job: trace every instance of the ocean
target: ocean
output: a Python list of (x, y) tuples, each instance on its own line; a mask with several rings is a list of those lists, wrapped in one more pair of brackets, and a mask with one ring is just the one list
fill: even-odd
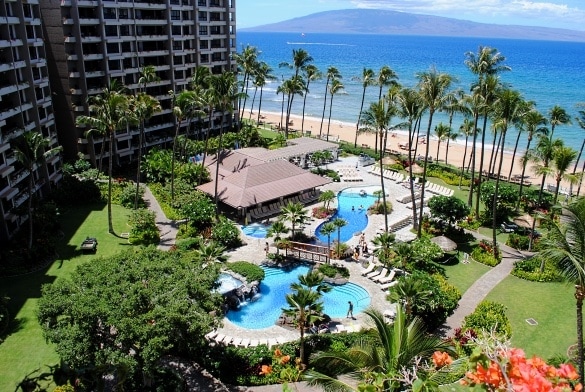
[[(305, 49), (313, 58), (313, 63), (324, 74), (329, 66), (334, 66), (340, 71), (345, 88), (343, 93), (335, 96), (333, 101), (332, 120), (355, 125), (359, 114), (362, 92), (362, 83), (354, 78), (361, 77), (364, 68), (371, 68), (377, 73), (385, 64), (397, 73), (399, 83), (406, 87), (413, 87), (417, 84), (416, 74), (429, 70), (433, 67), (456, 78), (453, 88), (461, 87), (467, 93), (475, 77), (464, 64), (466, 51), (477, 52), (480, 45), (494, 47), (507, 58), (505, 62), (512, 70), (499, 74), (502, 82), (519, 91), (526, 100), (534, 101), (538, 110), (546, 116), (550, 108), (556, 105), (563, 107), (573, 118), (573, 124), (560, 126), (555, 129), (555, 135), (564, 140), (565, 144), (579, 150), (585, 136), (585, 130), (581, 129), (574, 118), (577, 114), (576, 103), (585, 102), (585, 43), (504, 39), (376, 35), (272, 33), (238, 32), (237, 39), (238, 53), (247, 45), (256, 46), (260, 52), (259, 60), (266, 62), (273, 70), (272, 74), (279, 79), (266, 84), (263, 95), (262, 110), (281, 113), (282, 96), (275, 93), (282, 79), (292, 76), (292, 70), (278, 65), (284, 62), (292, 63), (292, 49)], [(306, 116), (321, 118), (325, 91), (325, 78), (310, 83), (310, 91), (307, 97)], [(379, 87), (373, 86), (366, 90), (364, 109), (377, 100)], [(294, 98), (292, 114), (302, 115), (302, 96)], [(517, 131), (513, 129), (507, 133), (507, 149), (515, 142)], [(438, 113), (433, 119), (433, 127), (442, 121), (448, 123), (446, 114)], [(453, 127), (456, 131), (464, 118), (459, 115), (454, 118)], [(520, 149), (527, 142), (521, 135)], [(249, 110), (253, 89), (246, 105)], [(393, 123), (401, 122), (397, 117)], [(328, 116), (328, 102), (325, 118)]]

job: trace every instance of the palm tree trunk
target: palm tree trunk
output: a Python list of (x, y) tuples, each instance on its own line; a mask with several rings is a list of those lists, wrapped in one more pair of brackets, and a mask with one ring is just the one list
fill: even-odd
[(221, 158), (222, 148), (222, 142), (224, 126), (225, 114), (225, 108), (222, 111), (222, 124), (220, 128), (218, 147), (217, 146), (216, 167), (215, 178), (214, 191), (215, 213), (216, 221), (219, 220), (219, 206), (218, 189), (219, 171), (219, 167)]
[(324, 120), (326, 107), (328, 91), (328, 87), (330, 79), (328, 76), (326, 83), (325, 90), (324, 103), (323, 107), (322, 116), (319, 133), (319, 138), (321, 138)]
[(114, 132), (110, 132), (109, 150), (108, 165), (108, 231), (110, 234), (114, 234), (114, 231), (112, 217), (112, 210), (111, 206), (112, 202), (112, 182), (113, 160), (113, 152), (114, 136)]
[[(423, 172), (423, 175), (421, 191), (421, 203), (424, 199), (425, 193), (425, 187), (427, 171), (429, 150), (430, 142), (429, 144), (430, 134), (431, 128), (434, 111), (433, 109), (429, 109), (429, 117), (427, 130), (426, 135), (426, 143)], [(421, 238), (422, 234), (422, 230), (423, 208), (421, 208), (419, 214), (419, 225), (417, 231), (417, 238)]]
[(556, 177), (556, 186), (554, 198), (553, 204), (557, 204), (558, 197), (560, 184), (562, 177), (559, 173)]
[(354, 144), (354, 148), (357, 148), (357, 142), (359, 129), (359, 125), (361, 118), (361, 114), (363, 110), (363, 108), (365, 97), (366, 88), (364, 87), (362, 95), (360, 110), (358, 116), (358, 120), (356, 124), (356, 128)]
[(462, 187), (462, 180), (464, 175), (465, 163), (467, 155), (468, 147), (468, 143), (469, 135), (466, 135), (465, 144), (464, 153), (462, 161), (461, 171), (459, 185), (459, 189), (463, 188)]
[[(579, 179), (577, 191), (577, 193), (576, 195), (578, 199), (580, 193), (582, 182), (583, 176), (580, 176)], [(585, 160), (583, 163), (582, 172), (585, 172)]]
[[(471, 179), (468, 200), (468, 206), (471, 208), (473, 204), (473, 195), (475, 187), (475, 175), (477, 144), (477, 125), (479, 117), (477, 113), (474, 115), (473, 142), (471, 156), (472, 163), (471, 166)], [(477, 184), (478, 188), (480, 187), (481, 181), (480, 175)], [(478, 213), (479, 207), (476, 207), (476, 217), (479, 217)]]
[(28, 244), (27, 246), (29, 253), (29, 258), (31, 249), (32, 251), (33, 237), (33, 226), (32, 207), (33, 189), (34, 183), (33, 168), (33, 164), (31, 164), (28, 169), (29, 174), (28, 187), (28, 193), (27, 208), (28, 212), (29, 234)]
[(584, 353), (583, 336), (583, 300), (585, 297), (585, 288), (580, 285), (575, 285), (576, 311), (577, 333), (578, 357), (578, 365), (579, 380), (581, 385), (585, 385), (585, 376), (584, 363), (585, 357)]
[(249, 120), (251, 120), (251, 117), (253, 113), (253, 109), (257, 92), (258, 88), (256, 85), (254, 92), (249, 115)]
[(480, 196), (481, 192), (481, 185), (482, 181), (484, 156), (485, 152), (485, 136), (486, 132), (485, 132), (487, 125), (487, 114), (485, 114), (484, 119), (482, 131), (482, 136), (480, 156), (480, 167), (478, 173), (478, 185), (476, 191), (476, 216), (479, 217)]
[(330, 126), (332, 110), (333, 94), (331, 94), (329, 112), (328, 123), (327, 130), (327, 134), (326, 139), (328, 142), (329, 138)]
[(174, 202), (174, 182), (175, 172), (174, 172), (176, 156), (176, 148), (179, 131), (181, 124), (181, 120), (179, 120), (176, 129), (175, 135), (173, 141), (172, 155), (171, 166), (171, 202)]
[(500, 132), (500, 137), (498, 140), (498, 133), (496, 132), (495, 131), (494, 136), (492, 143), (492, 150), (490, 154), (490, 159), (488, 167), (488, 177), (491, 173), (495, 173), (495, 168), (496, 160), (500, 144), (501, 137), (501, 133)]
[[(525, 171), (526, 171), (526, 167), (527, 163), (525, 158), (522, 163), (523, 167), (522, 168), (522, 175), (521, 173), (519, 192), (518, 199), (516, 207), (516, 211), (518, 212), (520, 208), (520, 204), (522, 196), (523, 187)], [(528, 153), (530, 146), (532, 138), (533, 137), (529, 136), (526, 149), (527, 153)]]
[(303, 98), (302, 114), (301, 129), (301, 133), (304, 134), (304, 125), (305, 115), (306, 101), (309, 90), (310, 80), (309, 78), (307, 81), (305, 94)]
[[(583, 150), (585, 146), (585, 139), (584, 139), (582, 144), (578, 155), (576, 161), (575, 159), (575, 163), (572, 174), (575, 175), (577, 169), (578, 163), (582, 155)], [(571, 182), (570, 187), (569, 195), (571, 196), (572, 194), (573, 185)], [(579, 187), (580, 189), (582, 175), (581, 177), (580, 175), (579, 182)]]
[(502, 151), (499, 162), (498, 173), (496, 180), (492, 210), (493, 217), (492, 228), (492, 236), (493, 242), (494, 256), (497, 260), (498, 256), (497, 239), (496, 237), (497, 233), (496, 227), (497, 209), (498, 189), (499, 190), (500, 177), (502, 169), (504, 156), (503, 151), (503, 146), (505, 142), (505, 138), (507, 129), (503, 129), (501, 132), (500, 143), (498, 143), (502, 145)]
[(259, 123), (261, 118), (261, 108), (263, 92), (263, 87), (261, 87), (260, 90), (259, 105), (258, 110), (257, 123)]
[(515, 161), (515, 157), (521, 134), (520, 130), (518, 133), (518, 135), (515, 144), (514, 150), (513, 151), (511, 164), (510, 169), (508, 176), (508, 181), (510, 181), (512, 174)]
[(143, 146), (144, 132), (144, 121), (141, 122), (139, 133), (139, 140), (138, 157), (136, 177), (136, 189), (135, 194), (134, 209), (136, 210), (138, 207), (139, 192), (140, 188), (141, 170), (142, 150)]
[[(542, 201), (542, 198), (544, 187), (546, 180), (546, 172), (542, 177), (541, 184), (537, 201), (537, 207), (539, 207)], [(532, 249), (533, 240), (534, 236), (530, 234), (529, 238), (529, 242), (528, 251), (531, 251)], [(531, 228), (533, 233), (535, 228), (536, 222), (536, 215), (533, 220)], [(544, 271), (544, 257), (541, 263), (540, 273)]]
[(439, 138), (437, 145), (436, 161), (438, 162), (439, 158), (439, 154), (441, 141)]
[[(385, 232), (388, 232), (388, 215), (385, 210), (386, 208), (386, 197), (384, 180), (383, 171), (383, 164), (382, 166), (383, 155), (384, 155), (382, 146), (381, 145), (379, 150), (380, 162), (380, 175), (381, 187), (383, 204), (384, 212), (384, 218)], [(380, 144), (382, 140), (382, 135), (383, 129), (379, 129), (380, 136), (379, 134)]]
[[(411, 136), (412, 132), (412, 123), (410, 123), (409, 130), (408, 146), (409, 176), (409, 181), (411, 197), (412, 208), (413, 214), (413, 228), (418, 229), (417, 209), (416, 205), (415, 194), (413, 185), (413, 181), (412, 164), (409, 164), (413, 161), (412, 154), (412, 140), (413, 140)], [(421, 209), (423, 207), (421, 201)]]
[(213, 110), (211, 106), (209, 109), (209, 113), (208, 128), (206, 134), (204, 146), (203, 157), (201, 165), (202, 165), (202, 169), (199, 174), (198, 179), (198, 185), (201, 185), (202, 179), (203, 174), (205, 170), (205, 162), (208, 152), (208, 143), (211, 130), (212, 126), (212, 120)]

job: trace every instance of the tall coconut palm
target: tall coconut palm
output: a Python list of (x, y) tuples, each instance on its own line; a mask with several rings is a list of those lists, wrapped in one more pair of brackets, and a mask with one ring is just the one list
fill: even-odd
[(299, 283), (295, 283), (291, 284), (292, 293), (285, 296), (288, 307), (282, 309), (284, 313), (294, 318), (296, 326), (299, 330), (300, 334), (299, 349), (299, 357), (302, 364), (306, 364), (305, 356), (304, 337), (305, 330), (315, 322), (323, 319), (323, 309), (322, 294), (331, 290), (331, 286), (324, 284), (322, 275), (315, 272), (309, 272), (308, 274), (299, 276)]
[[(418, 92), (413, 89), (405, 88), (400, 91), (397, 97), (398, 112), (401, 117), (407, 120), (408, 128), (408, 163), (415, 161), (412, 154), (412, 146), (414, 134), (413, 129), (414, 124), (420, 119), (423, 109)], [(417, 208), (414, 188), (413, 184), (413, 180), (412, 164), (408, 165), (413, 217), (413, 227), (418, 229), (418, 221)]]
[(15, 141), (14, 146), (14, 155), (17, 161), (21, 164), (28, 175), (27, 197), (27, 209), (29, 228), (29, 236), (27, 246), (28, 251), (32, 250), (33, 240), (33, 210), (32, 203), (35, 190), (35, 181), (34, 170), (36, 165), (39, 171), (45, 170), (44, 163), (47, 159), (57, 154), (62, 150), (62, 146), (50, 148), (51, 142), (50, 138), (44, 138), (43, 133), (32, 131), (24, 133), (20, 138)]
[(287, 106), (286, 131), (288, 135), (288, 125), (293, 102), (295, 93), (296, 94), (303, 96), (306, 88), (301, 73), (305, 68), (313, 62), (313, 59), (306, 50), (302, 49), (293, 49), (293, 62), (291, 63), (284, 62), (279, 64), (280, 67), (284, 66), (289, 68), (294, 69), (294, 76), (290, 79), (295, 81), (295, 84), (300, 82), (300, 90), (295, 92), (293, 95), (289, 94)]
[(87, 125), (92, 129), (103, 130), (109, 138), (108, 177), (108, 229), (109, 233), (114, 233), (112, 218), (111, 202), (112, 190), (112, 174), (115, 144), (115, 132), (124, 129), (129, 123), (129, 102), (128, 98), (124, 93), (124, 89), (114, 78), (109, 86), (104, 89), (100, 95), (93, 96), (88, 99), (89, 103), (89, 115), (83, 115), (76, 118), (77, 125)]
[[(430, 140), (430, 134), (434, 113), (442, 108), (444, 103), (445, 97), (453, 79), (451, 76), (445, 73), (440, 73), (434, 68), (427, 72), (417, 74), (419, 91), (421, 101), (428, 111), (428, 122), (426, 134), (426, 141)], [(426, 181), (429, 152), (429, 147), (430, 143), (426, 143), (426, 147), (423, 170), (423, 185)], [(422, 225), (419, 224), (417, 232), (418, 239), (422, 234)], [(421, 188), (421, 200), (424, 200), (426, 186)], [(419, 222), (422, 222), (423, 214), (423, 210), (421, 207), (419, 214)]]
[(326, 78), (324, 98), (324, 103), (323, 107), (321, 123), (320, 122), (319, 137), (321, 138), (322, 133), (326, 107), (327, 102), (327, 98), (329, 91), (329, 85), (332, 80), (338, 80), (343, 78), (339, 71), (336, 67), (330, 66), (327, 70), (326, 74)]
[(554, 202), (556, 205), (560, 189), (560, 184), (563, 180), (567, 181), (571, 184), (577, 183), (577, 176), (569, 172), (570, 167), (577, 156), (577, 151), (567, 146), (558, 146), (553, 151), (553, 164), (554, 170), (553, 174), (556, 182), (556, 187), (554, 197)]
[(240, 117), (239, 121), (242, 122), (245, 109), (246, 101), (248, 96), (247, 92), (249, 86), (249, 82), (255, 71), (258, 67), (258, 63), (257, 59), (260, 52), (256, 47), (248, 45), (242, 50), (242, 53), (236, 53), (233, 55), (240, 72), (243, 73), (240, 92), (242, 93), (238, 99), (238, 109)]
[(323, 202), (323, 207), (327, 210), (329, 210), (330, 203), (336, 198), (334, 191), (330, 190), (326, 190), (321, 193), (319, 197), (318, 201)]
[(328, 250), (327, 263), (331, 262), (330, 261), (331, 249), (331, 234), (335, 232), (337, 228), (333, 222), (326, 222), (321, 226), (320, 230), (320, 234), (328, 236), (327, 237), (327, 246)]
[(368, 68), (364, 68), (361, 76), (357, 76), (352, 78), (352, 80), (360, 82), (362, 85), (362, 94), (360, 108), (358, 115), (358, 119), (356, 123), (356, 127), (354, 143), (354, 148), (357, 147), (357, 140), (359, 132), (359, 126), (364, 104), (366, 91), (367, 87), (377, 84), (376, 83), (374, 70)]
[(222, 117), (216, 154), (216, 161), (215, 182), (214, 193), (215, 211), (216, 219), (219, 219), (219, 196), (218, 192), (219, 172), (219, 167), (222, 159), (223, 147), (223, 137), (226, 120), (226, 114), (232, 115), (235, 102), (241, 97), (242, 93), (237, 91), (237, 83), (236, 76), (231, 72), (225, 72), (220, 75), (214, 75), (209, 78), (210, 86), (213, 89), (215, 98), (215, 107), (222, 113)]
[(474, 135), (474, 131), (473, 126), (473, 122), (470, 118), (465, 118), (463, 122), (459, 128), (460, 134), (465, 135), (465, 144), (461, 167), (461, 171), (459, 185), (459, 189), (461, 189), (462, 181), (464, 173), (465, 168), (465, 164), (467, 157), (469, 142), (469, 137)]
[(361, 339), (348, 349), (343, 351), (318, 352), (311, 359), (312, 369), (305, 372), (304, 379), (312, 386), (320, 386), (329, 391), (351, 391), (356, 390), (371, 391), (396, 391), (409, 389), (400, 383), (401, 372), (417, 366), (418, 360), (424, 362), (429, 359), (435, 351), (453, 352), (453, 348), (448, 343), (433, 335), (427, 334), (422, 321), (416, 317), (409, 322), (404, 311), (401, 306), (397, 305), (396, 316), (392, 324), (387, 323), (383, 314), (371, 307), (364, 311), (375, 327), (368, 332), (369, 339)]
[[(473, 204), (473, 199), (474, 191), (476, 186), (475, 179), (477, 155), (477, 136), (481, 131), (478, 127), (480, 113), (483, 111), (483, 107), (486, 103), (485, 98), (481, 95), (477, 89), (473, 89), (471, 94), (465, 96), (464, 101), (473, 117), (472, 126), (471, 128), (472, 132), (471, 168), (471, 178), (468, 198), (467, 205), (471, 208)], [(479, 188), (480, 183), (478, 178), (477, 188)], [(476, 205), (476, 217), (478, 208)]]
[(516, 128), (517, 130), (517, 134), (516, 141), (514, 146), (510, 168), (507, 178), (509, 182), (514, 168), (517, 150), (519, 143), (520, 138), (523, 132), (526, 130), (528, 123), (526, 119), (529, 116), (533, 116), (533, 112), (535, 111), (533, 102), (527, 102), (528, 106), (525, 110), (525, 113), (522, 120)]
[(547, 135), (549, 130), (545, 127), (547, 120), (541, 113), (534, 109), (527, 112), (522, 119), (522, 128), (527, 132), (527, 144), (525, 149), (526, 153), (522, 161), (522, 170), (519, 191), (519, 195), (516, 207), (516, 211), (518, 212), (520, 208), (520, 201), (521, 201), (525, 175), (528, 158), (527, 154), (529, 154), (531, 143), (535, 135)]
[(304, 80), (301, 75), (296, 75), (283, 82), (283, 93), (286, 94), (286, 106), (285, 129), (285, 136), (288, 140), (289, 127), (293, 101), (295, 95), (303, 96), (306, 89)]
[[(578, 103), (577, 106), (579, 115), (576, 119), (581, 129), (585, 130), (585, 103)], [(581, 158), (583, 150), (585, 146), (585, 137), (582, 143), (580, 150), (573, 169), (573, 174), (576, 174), (577, 168), (578, 163)], [(580, 176), (578, 181), (577, 192), (577, 198), (579, 195), (583, 176)], [(585, 172), (585, 160), (583, 164), (582, 172)], [(571, 192), (572, 194), (572, 189)]]
[(329, 109), (329, 113), (327, 131), (327, 135), (326, 139), (328, 142), (329, 138), (329, 134), (331, 121), (332, 110), (333, 104), (333, 96), (342, 93), (345, 87), (342, 82), (338, 79), (333, 79), (330, 86), (329, 91), (330, 96)]
[(318, 80), (322, 78), (322, 74), (316, 66), (312, 64), (308, 64), (304, 69), (304, 78), (306, 82), (304, 87), (305, 87), (303, 99), (302, 114), (301, 129), (301, 133), (305, 134), (304, 133), (304, 128), (305, 112), (307, 95), (309, 94), (310, 83), (313, 81)]
[(270, 81), (276, 80), (276, 77), (272, 73), (273, 69), (267, 65), (264, 61), (259, 66), (257, 70), (256, 80), (256, 84), (260, 87), (260, 93), (258, 111), (257, 121), (259, 124), (261, 117), (261, 109), (263, 94), (263, 89), (269, 80)]
[(571, 124), (571, 120), (570, 117), (562, 107), (556, 105), (549, 110), (549, 116), (548, 120), (551, 126), (550, 133), (550, 137), (553, 138), (555, 129), (557, 125), (564, 125)]
[(337, 231), (337, 247), (336, 252), (338, 257), (340, 257), (340, 243), (341, 245), (340, 238), (340, 234), (341, 228), (347, 225), (349, 223), (344, 219), (339, 217), (334, 219), (331, 222), (335, 227)]
[(195, 92), (191, 90), (182, 90), (179, 94), (175, 94), (171, 90), (170, 94), (173, 98), (173, 106), (172, 110), (175, 117), (175, 134), (173, 140), (171, 171), (171, 202), (174, 202), (174, 189), (175, 169), (175, 165), (177, 150), (178, 139), (181, 127), (185, 121), (191, 117), (200, 103), (199, 98)]
[(573, 284), (575, 288), (576, 310), (576, 321), (578, 356), (577, 365), (581, 385), (585, 385), (583, 334), (583, 301), (585, 297), (585, 199), (581, 199), (563, 209), (560, 221), (550, 219), (549, 231), (541, 240), (542, 248), (538, 256), (545, 260), (550, 260), (558, 265), (568, 283)]
[[(361, 119), (362, 125), (369, 129), (375, 130), (379, 135), (379, 139), (382, 140), (390, 125), (392, 117), (396, 114), (396, 107), (392, 105), (387, 105), (385, 98), (380, 100), (381, 101), (371, 103), (369, 108), (364, 112), (362, 114)], [(383, 156), (383, 148), (380, 148), (379, 152), (380, 166), (380, 180), (384, 210), (386, 207), (386, 196), (382, 162)], [(388, 220), (387, 213), (384, 213), (385, 231), (388, 231)]]
[(436, 161), (440, 160), (439, 159), (439, 154), (441, 142), (445, 141), (449, 139), (450, 129), (447, 125), (440, 122), (435, 128), (435, 129), (434, 133), (438, 140), (437, 142)]
[[(520, 93), (517, 91), (509, 89), (504, 89), (498, 93), (494, 110), (494, 123), (500, 130), (502, 136), (500, 143), (502, 150), (504, 145), (507, 132), (510, 126), (519, 122), (525, 112), (527, 106)], [(497, 218), (497, 204), (500, 179), (503, 165), (504, 154), (502, 153), (500, 157), (497, 174), (492, 205), (492, 234), (494, 255), (497, 259), (498, 255), (496, 220)]]
[[(398, 77), (396, 73), (392, 69), (386, 65), (383, 65), (377, 75), (376, 83), (379, 87), (378, 94), (378, 101), (382, 100), (383, 91), (384, 87), (388, 87), (398, 85), (397, 81)], [(377, 153), (378, 143), (378, 135), (376, 132), (375, 137), (375, 146), (374, 144), (375, 153)]]

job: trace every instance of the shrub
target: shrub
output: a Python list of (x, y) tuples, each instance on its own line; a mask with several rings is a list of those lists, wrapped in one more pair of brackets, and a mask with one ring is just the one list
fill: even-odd
[(198, 237), (194, 238), (188, 238), (176, 241), (176, 248), (183, 251), (187, 251), (199, 249), (203, 243), (203, 241), (201, 237)]
[(505, 313), (506, 307), (502, 304), (490, 301), (482, 301), (476, 308), (473, 313), (464, 318), (463, 327), (465, 329), (472, 329), (476, 331), (482, 330), (488, 332), (494, 331), (497, 334), (505, 338), (509, 338), (511, 335), (511, 325), (509, 320)]
[(232, 249), (237, 247), (242, 244), (240, 237), (240, 232), (235, 223), (221, 215), (219, 220), (212, 228), (211, 239), (215, 241), (220, 245), (228, 249)]
[[(136, 194), (136, 185), (132, 183), (128, 182), (122, 185), (121, 184), (121, 189), (118, 195), (118, 200), (119, 204), (126, 208), (133, 208)], [(139, 189), (138, 202), (138, 208), (144, 208), (146, 205), (143, 198), (144, 194), (144, 187), (140, 185)]]
[(155, 215), (154, 211), (150, 211), (145, 209), (132, 210), (129, 220), (129, 224), (131, 227), (129, 238), (129, 242), (133, 244), (141, 244), (143, 245), (156, 244), (160, 241), (159, 232), (156, 223)]
[(72, 175), (64, 175), (63, 179), (59, 183), (57, 187), (53, 189), (51, 193), (53, 200), (60, 206), (67, 206), (95, 202), (99, 202), (103, 200), (101, 196), (100, 190), (94, 180), (84, 180)]
[(332, 211), (331, 211), (322, 206), (318, 206), (320, 207), (314, 207), (312, 210), (312, 216), (318, 219), (324, 219), (326, 218), (334, 212)]
[(344, 267), (335, 266), (330, 264), (321, 264), (318, 269), (319, 272), (326, 276), (331, 278), (335, 278), (336, 276), (340, 275), (345, 278), (349, 278), (350, 274), (348, 268)]
[(389, 214), (393, 211), (393, 207), (391, 202), (390, 201), (386, 201), (386, 208), (384, 208), (383, 202), (377, 202), (371, 207), (369, 209), (370, 212), (376, 214), (385, 214), (383, 213)]
[(534, 257), (529, 259), (516, 261), (513, 268), (512, 273), (514, 276), (531, 281), (540, 282), (559, 282), (564, 280), (562, 276), (554, 264), (547, 260), (545, 260), (544, 266), (544, 270), (540, 273), (541, 259), (537, 257)]
[(498, 258), (494, 258), (492, 244), (485, 240), (481, 240), (477, 247), (473, 250), (472, 254), (472, 258), (476, 261), (489, 266), (494, 266), (498, 265), (501, 261), (501, 252), (498, 251)]
[[(454, 171), (454, 169), (435, 164), (429, 164), (427, 171), (427, 177), (433, 177), (438, 178), (442, 180), (447, 184), (452, 185), (459, 185), (460, 181), (460, 171)], [(464, 177), (461, 182), (461, 186), (469, 186), (471, 182), (469, 178)]]
[(239, 261), (226, 264), (226, 267), (230, 270), (246, 278), (247, 282), (258, 281), (262, 281), (265, 276), (264, 270), (260, 267), (252, 263), (245, 261)]
[(510, 233), (506, 242), (506, 245), (519, 250), (526, 250), (528, 249), (529, 241), (529, 237), (527, 236), (514, 233)]

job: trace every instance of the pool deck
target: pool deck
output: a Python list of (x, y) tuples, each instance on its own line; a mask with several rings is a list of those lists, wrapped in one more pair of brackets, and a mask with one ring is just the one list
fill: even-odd
[[(252, 330), (239, 327), (228, 320), (224, 318), (223, 327), (218, 331), (223, 335), (245, 339), (276, 339), (290, 341), (299, 339), (299, 331), (275, 325), (269, 328)], [(368, 291), (371, 298), (371, 306), (382, 312), (393, 306), (386, 300), (387, 291), (383, 291), (377, 283), (361, 275), (362, 265), (356, 262), (340, 261), (331, 261), (347, 267), (350, 272), (350, 281), (361, 286)], [(264, 245), (266, 241), (273, 247), (273, 241), (269, 239), (261, 239), (245, 236), (242, 232), (242, 238), (247, 244), (227, 253), (230, 262), (239, 261), (246, 261), (261, 264), (265, 259)], [(363, 178), (363, 182), (334, 182), (326, 185), (320, 190), (332, 190), (336, 193), (347, 188), (365, 189), (369, 192), (380, 188), (380, 177), (369, 173), (371, 166), (361, 167), (357, 169), (359, 175)], [(406, 204), (399, 203), (396, 198), (409, 194), (410, 190), (391, 180), (385, 180), (385, 188), (393, 207), (393, 212), (387, 217), (392, 221), (412, 215), (412, 210), (406, 208)], [(384, 225), (384, 217), (380, 215), (369, 215), (368, 225), (364, 231), (366, 241), (370, 242), (376, 235), (377, 230)], [(332, 320), (333, 324), (341, 324), (347, 329), (358, 329), (369, 321), (363, 313), (355, 314), (354, 319), (341, 318)], [(335, 170), (336, 167), (355, 167), (358, 157), (348, 157), (327, 165), (327, 168)], [(412, 225), (395, 232), (398, 240), (410, 240), (416, 237), (411, 231)], [(314, 233), (317, 226), (324, 220), (312, 218), (304, 230), (308, 233)], [(359, 241), (359, 236), (353, 236), (346, 244), (355, 247)], [(313, 207), (321, 203), (317, 203), (307, 207), (309, 214)], [(336, 238), (334, 234), (332, 241)]]

